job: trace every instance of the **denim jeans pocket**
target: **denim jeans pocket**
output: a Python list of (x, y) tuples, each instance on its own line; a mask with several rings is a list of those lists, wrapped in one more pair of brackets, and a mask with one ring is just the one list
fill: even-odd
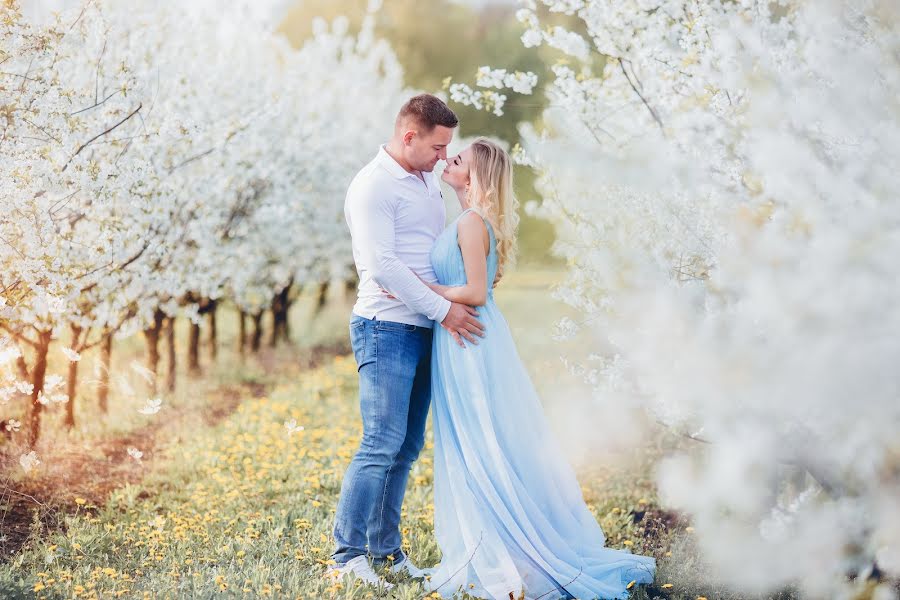
[(366, 359), (365, 355), (367, 346), (367, 333), (366, 321), (361, 319), (354, 319), (350, 324), (349, 328), (351, 345), (352, 350), (359, 369), (364, 364)]
[(391, 331), (412, 332), (416, 330), (417, 326), (410, 324), (398, 322), (381, 320), (376, 320), (375, 325), (376, 329), (383, 331)]

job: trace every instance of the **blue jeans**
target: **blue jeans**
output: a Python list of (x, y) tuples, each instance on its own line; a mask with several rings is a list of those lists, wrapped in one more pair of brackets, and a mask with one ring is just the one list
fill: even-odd
[(397, 562), (401, 561), (399, 520), (409, 471), (424, 445), (425, 427), (431, 399), (431, 373), (432, 329), (395, 322), (366, 319), (354, 314), (350, 323), (351, 344), (358, 365), (360, 402), (363, 430), (360, 446), (344, 475), (335, 519), (334, 536), (337, 548), (331, 556), (339, 565), (368, 552), (377, 564), (391, 554)]

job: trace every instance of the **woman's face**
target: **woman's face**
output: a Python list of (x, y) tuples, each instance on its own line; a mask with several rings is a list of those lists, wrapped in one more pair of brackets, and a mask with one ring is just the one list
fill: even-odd
[(447, 165), (442, 174), (442, 180), (455, 189), (463, 189), (469, 183), (470, 177), (470, 168), (472, 157), (472, 152), (471, 147), (467, 147), (455, 156), (448, 157), (447, 161)]

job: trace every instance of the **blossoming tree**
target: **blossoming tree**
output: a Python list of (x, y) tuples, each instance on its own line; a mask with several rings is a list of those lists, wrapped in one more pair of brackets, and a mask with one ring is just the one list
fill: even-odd
[[(318, 26), (314, 39), (297, 51), (274, 33), (274, 20), (259, 16), (256, 4), (231, 4), (212, 19), (198, 4), (126, 5), (88, 1), (45, 22), (26, 19), (14, 2), (0, 8), (2, 45), (0, 83), (0, 199), (0, 326), (3, 330), (0, 402), (29, 395), (29, 438), (32, 444), (39, 436), (41, 411), (48, 403), (67, 403), (69, 422), (73, 425), (76, 370), (83, 352), (102, 344), (104, 369), (108, 371), (112, 337), (144, 331), (147, 342), (147, 375), (155, 394), (160, 341), (164, 326), (169, 348), (169, 386), (174, 385), (172, 319), (183, 314), (192, 320), (191, 347), (194, 351), (201, 311), (227, 296), (244, 310), (263, 311), (294, 281), (325, 279), (345, 268), (350, 250), (339, 207), (347, 181), (384, 135), (403, 93), (402, 72), (390, 48), (373, 36), (371, 16), (359, 35), (348, 34), (345, 22)], [(51, 342), (67, 334), (68, 379), (46, 372)], [(373, 94), (368, 110), (360, 112), (357, 101), (362, 94)], [(229, 52), (237, 38), (245, 40), (240, 53)]]

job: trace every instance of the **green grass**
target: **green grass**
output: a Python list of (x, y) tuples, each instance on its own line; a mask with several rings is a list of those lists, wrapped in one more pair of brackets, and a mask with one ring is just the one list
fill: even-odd
[[(5, 597), (24, 597), (34, 593), (48, 597), (96, 596), (209, 597), (225, 595), (363, 598), (373, 593), (370, 588), (336, 585), (320, 577), (332, 548), (330, 531), (342, 473), (357, 444), (360, 432), (355, 393), (355, 366), (350, 358), (339, 357), (331, 364), (278, 385), (268, 397), (248, 399), (220, 425), (162, 451), (153, 470), (139, 484), (117, 488), (101, 506), (83, 504), (64, 520), (64, 528), (31, 544), (0, 570), (0, 593)], [(645, 552), (642, 526), (633, 522), (632, 511), (651, 508), (654, 491), (647, 480), (613, 483), (607, 474), (585, 481), (585, 495), (608, 536), (610, 545)], [(435, 564), (440, 556), (433, 538), (431, 435), (425, 453), (413, 467), (403, 517), (404, 547), (418, 564)], [(424, 591), (418, 582), (393, 578), (400, 584), (390, 598), (421, 598)], [(290, 436), (282, 423), (293, 418), (306, 429)]]
[[(360, 439), (355, 365), (351, 357), (338, 357), (311, 371), (296, 358), (304, 349), (282, 349), (263, 366), (252, 360), (236, 373), (208, 372), (206, 385), (214, 389), (226, 378), (240, 382), (252, 377), (265, 383), (264, 396), (240, 386), (241, 400), (235, 411), (211, 427), (197, 421), (170, 424), (174, 431), (143, 466), (141, 477), (119, 484), (103, 498), (80, 497), (77, 489), (57, 490), (70, 501), (57, 526), (38, 533), (0, 569), (0, 597), (202, 598), (223, 597), (362, 598), (377, 597), (374, 589), (352, 583), (336, 584), (321, 577), (332, 549), (331, 528), (342, 475)], [(689, 545), (690, 533), (659, 508), (652, 480), (653, 463), (679, 441), (664, 436), (623, 457), (587, 461), (577, 468), (585, 499), (607, 535), (608, 545), (658, 557), (660, 568), (655, 588), (636, 590), (633, 598), (695, 598), (703, 593), (704, 585), (696, 582), (703, 566), (693, 561), (685, 573), (674, 568), (687, 564), (677, 549)], [(547, 290), (560, 277), (556, 271), (523, 271), (510, 274), (496, 293), (538, 387), (550, 389), (563, 377), (556, 356), (561, 349), (549, 339), (553, 320), (569, 310), (549, 297)], [(412, 470), (402, 518), (403, 546), (418, 565), (433, 565), (440, 559), (433, 535), (432, 442), (430, 425), (426, 448)], [(336, 300), (327, 318), (310, 325), (304, 336), (306, 347), (344, 335), (349, 305)], [(422, 584), (408, 578), (387, 576), (398, 585), (386, 597), (408, 599), (424, 597)], [(551, 413), (564, 398), (549, 393), (544, 404)], [(304, 430), (290, 435), (283, 422), (294, 419)], [(660, 588), (677, 574), (686, 584), (673, 580), (674, 588)], [(306, 324), (300, 322), (293, 331), (299, 336)]]

